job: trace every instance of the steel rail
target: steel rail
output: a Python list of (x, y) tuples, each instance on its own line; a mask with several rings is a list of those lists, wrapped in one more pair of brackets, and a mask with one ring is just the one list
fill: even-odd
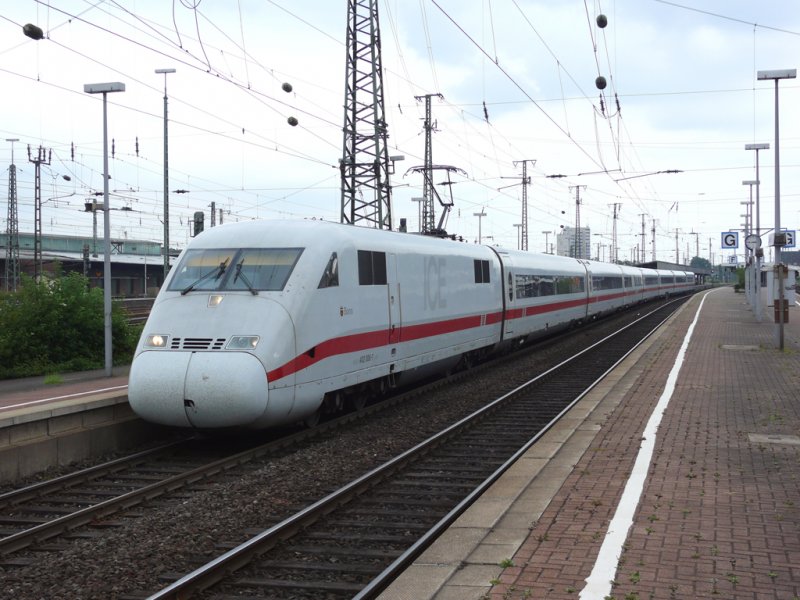
[(185, 443), (188, 439), (182, 439), (97, 465), (28, 486), (0, 494), (0, 510), (5, 509), (59, 491), (65, 490), (89, 481), (123, 471), (153, 456)]

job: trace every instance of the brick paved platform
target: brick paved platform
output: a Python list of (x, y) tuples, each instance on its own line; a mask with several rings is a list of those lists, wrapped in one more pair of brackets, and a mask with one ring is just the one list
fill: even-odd
[[(622, 551), (607, 579), (614, 582), (610, 595), (616, 600), (720, 598), (800, 600), (800, 321), (800, 309), (794, 309), (785, 331), (785, 352), (776, 350), (775, 326), (768, 318), (758, 324), (743, 295), (725, 287), (707, 295), (672, 396), (659, 427), (645, 485)], [(645, 426), (661, 395), (681, 344), (703, 298), (698, 294), (674, 316), (669, 326), (631, 357), (532, 450), (381, 596), (385, 599), (490, 600), (591, 598), (581, 593), (594, 566), (640, 447)]]

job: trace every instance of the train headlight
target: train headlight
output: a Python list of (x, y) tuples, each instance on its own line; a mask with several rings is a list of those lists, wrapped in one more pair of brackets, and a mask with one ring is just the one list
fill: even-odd
[(164, 348), (167, 346), (169, 339), (169, 335), (159, 334), (151, 334), (146, 336), (144, 343), (144, 347), (157, 348)]
[(226, 347), (227, 349), (236, 350), (254, 350), (259, 342), (260, 338), (259, 336), (233, 336), (229, 341)]

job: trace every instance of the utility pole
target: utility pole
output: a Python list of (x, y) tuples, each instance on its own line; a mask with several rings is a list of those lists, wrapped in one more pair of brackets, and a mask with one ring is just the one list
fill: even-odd
[(580, 216), (580, 206), (581, 202), (580, 195), (580, 189), (587, 187), (584, 185), (577, 185), (575, 186), (570, 186), (570, 191), (575, 188), (575, 193), (576, 215), (575, 219), (574, 254), (574, 258), (583, 258), (583, 255), (581, 241)]
[(163, 154), (163, 196), (164, 194), (163, 207), (164, 228), (163, 237), (163, 276), (165, 281), (170, 268), (169, 261), (169, 196), (168, 187), (169, 183), (168, 166), (168, 107), (167, 84), (167, 75), (177, 71), (173, 68), (167, 68), (165, 69), (156, 69), (155, 74), (164, 74), (163, 137), (164, 141)]
[(513, 224), (513, 227), (516, 228), (517, 240), (517, 249), (519, 250), (521, 249), (521, 245), (520, 230), (522, 226), (522, 224)]
[(545, 254), (548, 254), (549, 244), (548, 242), (549, 240), (550, 231), (542, 231), (542, 232), (545, 236)]
[[(695, 232), (692, 232), (689, 234), (695, 236), (696, 240), (696, 250), (695, 255), (696, 257), (700, 257), (699, 248), (699, 233)], [(688, 242), (687, 245), (688, 247)]]
[(41, 187), (41, 164), (49, 165), (52, 151), (48, 152), (41, 145), (38, 149), (38, 152), (35, 158), (31, 158), (31, 149), (29, 144), (28, 149), (28, 155), (29, 161), (35, 164), (35, 216), (34, 239), (34, 279), (37, 283), (41, 280), (42, 270), (42, 210)]
[(350, 224), (358, 224), (379, 229), (392, 229), (391, 191), (389, 179), (390, 169), (388, 151), (388, 126), (385, 119), (383, 77), (378, 9), (378, 0), (348, 0), (346, 77), (343, 154), (340, 164), (341, 180), (341, 207), (340, 222)]
[(9, 172), (8, 195), (8, 207), (5, 276), (5, 290), (16, 292), (20, 277), (19, 250), (18, 217), (16, 174), (16, 166), (14, 162), (14, 142), (19, 141), (19, 138), (7, 138), (6, 142), (11, 142), (12, 151)]
[(216, 203), (212, 201), (210, 205), (210, 227), (215, 227), (216, 223), (216, 216), (215, 218), (216, 211), (216, 207), (215, 205)]
[(514, 166), (521, 163), (522, 165), (522, 214), (521, 223), (522, 227), (521, 234), (521, 250), (526, 251), (528, 250), (528, 204), (527, 189), (531, 182), (531, 178), (527, 174), (527, 163), (532, 163), (532, 167), (536, 163), (536, 159), (526, 159), (519, 161), (514, 161)]
[(478, 244), (482, 244), (482, 235), (481, 228), (482, 218), (487, 215), (486, 214), (483, 208), (482, 208), (480, 213), (473, 213), (473, 217), (474, 216), (478, 217), (479, 224), (478, 239)]
[(610, 257), (610, 262), (614, 263), (618, 263), (618, 255), (617, 232), (617, 228), (618, 210), (621, 209), (621, 203), (612, 203), (613, 211), (612, 240), (611, 254)]
[(641, 224), (641, 242), (639, 252), (639, 263), (645, 262), (645, 219), (646, 215), (643, 213), (639, 215), (642, 219)]
[(653, 263), (657, 261), (656, 256), (656, 219), (653, 219), (652, 222), (651, 234), (652, 240), (652, 255), (651, 259)]
[(679, 249), (679, 229), (677, 228), (673, 231), (675, 231), (675, 256), (676, 264), (680, 264)]

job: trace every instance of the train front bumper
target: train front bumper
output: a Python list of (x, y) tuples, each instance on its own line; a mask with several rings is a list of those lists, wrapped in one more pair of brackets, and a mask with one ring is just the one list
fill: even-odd
[(132, 363), (129, 379), (128, 397), (132, 409), (144, 420), (162, 425), (206, 429), (247, 426), (258, 419), (267, 410), (268, 398), (267, 378), (262, 363), (254, 356), (245, 352), (180, 352), (155, 350), (141, 352)]

